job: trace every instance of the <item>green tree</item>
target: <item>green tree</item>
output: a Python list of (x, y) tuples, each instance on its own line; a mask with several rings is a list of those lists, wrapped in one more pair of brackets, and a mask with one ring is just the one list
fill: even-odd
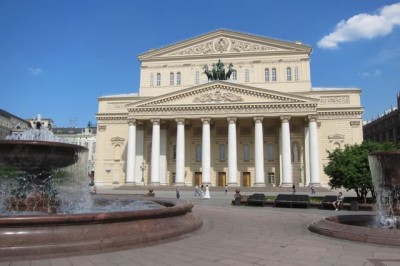
[(358, 199), (366, 201), (367, 194), (371, 192), (372, 197), (375, 198), (375, 196), (368, 159), (368, 154), (373, 151), (390, 150), (397, 149), (392, 143), (386, 143), (382, 144), (370, 141), (365, 141), (360, 145), (357, 144), (353, 145), (346, 145), (344, 149), (336, 149), (333, 151), (328, 151), (329, 164), (324, 167), (324, 171), (330, 178), (329, 184), (332, 189), (343, 188), (348, 191), (354, 189), (357, 195)]

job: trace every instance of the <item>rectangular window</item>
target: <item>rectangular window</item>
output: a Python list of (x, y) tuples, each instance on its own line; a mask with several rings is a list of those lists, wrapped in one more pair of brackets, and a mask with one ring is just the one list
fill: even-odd
[(149, 84), (150, 86), (154, 86), (154, 73), (150, 73), (150, 80)]
[(248, 161), (250, 160), (249, 155), (250, 155), (249, 150), (249, 146), (248, 144), (244, 144), (243, 147), (243, 159), (244, 161)]
[(237, 80), (237, 72), (235, 69), (232, 73), (232, 80)]
[(159, 73), (157, 73), (157, 86), (161, 86), (161, 74)]

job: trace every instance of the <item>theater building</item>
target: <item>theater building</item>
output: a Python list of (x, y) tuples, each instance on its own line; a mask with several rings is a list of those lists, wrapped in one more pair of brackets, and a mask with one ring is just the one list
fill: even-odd
[(329, 180), (322, 169), (327, 162), (327, 151), (349, 144), (362, 143), (362, 107), (360, 101), (361, 90), (357, 88), (312, 88), (310, 65), (311, 47), (298, 42), (290, 42), (227, 30), (217, 30), (212, 32), (144, 53), (138, 56), (140, 63), (140, 86), (137, 93), (111, 95), (98, 97), (96, 163), (95, 180), (99, 186), (185, 185), (208, 184), (212, 186), (251, 187), (278, 186), (310, 186), (327, 186)]

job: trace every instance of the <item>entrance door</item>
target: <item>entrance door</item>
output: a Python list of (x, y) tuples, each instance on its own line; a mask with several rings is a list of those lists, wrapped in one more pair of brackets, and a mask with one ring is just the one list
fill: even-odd
[(250, 187), (251, 185), (251, 179), (250, 172), (243, 172), (243, 187)]
[(201, 186), (202, 182), (202, 173), (200, 172), (195, 172), (195, 176), (194, 181), (195, 184), (193, 185)]
[(226, 172), (219, 172), (218, 177), (218, 186), (225, 186), (226, 184)]

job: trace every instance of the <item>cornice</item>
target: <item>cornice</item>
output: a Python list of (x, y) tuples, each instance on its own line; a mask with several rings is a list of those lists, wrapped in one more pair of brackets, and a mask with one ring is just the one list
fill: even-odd
[(322, 120), (341, 119), (361, 119), (362, 117), (363, 112), (361, 111), (318, 111), (318, 120)]

